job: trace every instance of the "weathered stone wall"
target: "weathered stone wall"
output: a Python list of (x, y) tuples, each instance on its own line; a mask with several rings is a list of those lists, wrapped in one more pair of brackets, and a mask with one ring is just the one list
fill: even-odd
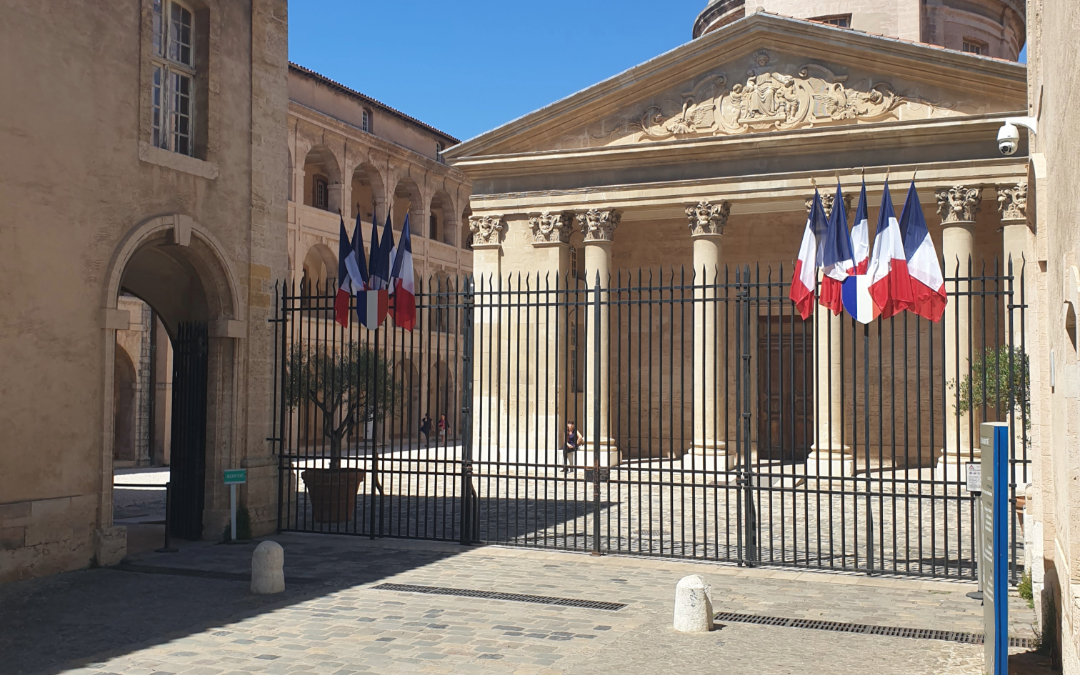
[(1029, 5), (1029, 74), (1030, 114), (1038, 117), (1039, 127), (1033, 148), (1029, 216), (1036, 230), (1036, 249), (1040, 271), (1037, 296), (1039, 304), (1038, 331), (1043, 342), (1038, 353), (1032, 353), (1035, 416), (1032, 433), (1036, 449), (1032, 512), (1035, 554), (1033, 581), (1044, 634), (1053, 636), (1060, 650), (1064, 673), (1080, 673), (1080, 356), (1078, 352), (1076, 316), (1080, 309), (1080, 206), (1074, 195), (1080, 176), (1080, 130), (1075, 123), (1075, 93), (1080, 86), (1080, 75), (1076, 68), (1075, 26), (1080, 25), (1080, 5), (1070, 0), (1030, 0)]

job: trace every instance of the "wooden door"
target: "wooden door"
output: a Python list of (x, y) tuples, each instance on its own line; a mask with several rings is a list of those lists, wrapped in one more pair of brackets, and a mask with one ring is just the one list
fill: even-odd
[(792, 462), (804, 462), (813, 441), (813, 344), (812, 323), (796, 317), (760, 316), (758, 326), (757, 372), (758, 376), (758, 460)]

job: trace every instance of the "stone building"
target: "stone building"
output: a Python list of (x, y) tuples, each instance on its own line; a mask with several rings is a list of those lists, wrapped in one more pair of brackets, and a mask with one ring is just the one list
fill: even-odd
[[(869, 221), (875, 224), (884, 184), (888, 179), (898, 208), (913, 175), (937, 251), (948, 261), (1000, 261), (1025, 255), (1024, 243), (1004, 239), (1002, 213), (988, 206), (1026, 180), (1027, 152), (1001, 157), (993, 140), (1004, 118), (1025, 110), (1026, 68), (1012, 61), (846, 28), (885, 20), (861, 3), (799, 3), (801, 13), (817, 17), (841, 6), (851, 20), (840, 24), (734, 9), (701, 28), (710, 11), (732, 3), (714, 3), (698, 21), (694, 41), (447, 151), (446, 157), (473, 180), (474, 268), (478, 278), (504, 279), (517, 273), (578, 278), (590, 286), (623, 284), (640, 269), (682, 271), (698, 283), (714, 283), (727, 265), (757, 264), (789, 279), (816, 183), (829, 201), (838, 181), (848, 197), (857, 196), (864, 175), (869, 195)], [(716, 318), (701, 312), (676, 324), (696, 338), (673, 345), (668, 375), (643, 375), (656, 381), (648, 393), (613, 393), (617, 382), (633, 382), (636, 361), (616, 358), (616, 347), (602, 350), (599, 373), (601, 409), (598, 414), (580, 396), (542, 411), (548, 425), (573, 417), (586, 421), (586, 437), (597, 429), (609, 464), (650, 455), (702, 455), (730, 462), (737, 413), (721, 391), (735, 391), (741, 356), (707, 354), (700, 344), (714, 344)], [(841, 364), (840, 320), (822, 318), (804, 344), (815, 362), (828, 363), (795, 424), (818, 431), (799, 451), (798, 460), (847, 476), (853, 471), (851, 444), (860, 415), (839, 416), (849, 393), (859, 387)], [(938, 466), (938, 476), (955, 478), (960, 459), (979, 455), (969, 414), (934, 430), (926, 424), (901, 453), (907, 466)], [(942, 401), (948, 375), (973, 358), (965, 341), (958, 341), (930, 368), (933, 397), (922, 397), (888, 423), (897, 428), (932, 416), (933, 400)], [(600, 331), (600, 345), (623, 345), (644, 329), (584, 312), (581, 320)], [(945, 318), (944, 335), (992, 329), (987, 318), (969, 315), (963, 298)], [(769, 331), (789, 331), (779, 301), (749, 330), (752, 343), (769, 342)], [(544, 342), (545, 325), (535, 323), (536, 343), (559, 355), (579, 342), (594, 345), (592, 331)], [(767, 356), (751, 362), (753, 396), (770, 387)], [(505, 413), (515, 408), (512, 394), (498, 401), (477, 401)], [(653, 315), (645, 323), (657, 332), (670, 325), (668, 317)], [(689, 380), (665, 390), (673, 369)], [(655, 421), (643, 432), (632, 426), (642, 414)], [(790, 370), (779, 390), (798, 391)], [(593, 390), (592, 371), (580, 380), (579, 390)], [(934, 339), (928, 324), (917, 330), (924, 342)], [(912, 386), (920, 364), (908, 361)], [(514, 351), (505, 339), (495, 355)], [(877, 455), (877, 441), (859, 439)], [(898, 3), (917, 14), (919, 2)], [(664, 434), (688, 439), (683, 448)], [(555, 235), (536, 233), (547, 224)], [(569, 398), (556, 391), (554, 402)]]
[(268, 321), (275, 281), (287, 275), (287, 3), (283, 0), (142, 0), (98, 6), (88, 14), (83, 3), (6, 2), (0, 40), (10, 63), (34, 64), (32, 78), (16, 67), (6, 70), (0, 166), (1, 231), (0, 262), (8, 300), (0, 311), (0, 404), (4, 440), (0, 455), (0, 582), (119, 561), (126, 549), (125, 528), (113, 526), (113, 464), (117, 456), (134, 463), (147, 460), (151, 423), (145, 395), (151, 383), (149, 354), (140, 336), (154, 333), (177, 344), (176, 376), (156, 379), (189, 399), (180, 414), (169, 421), (174, 491), (189, 536), (219, 537), (228, 516), (229, 496), (220, 479), (223, 468), (247, 468), (250, 480), (241, 495), (258, 533), (274, 527), (276, 466), (268, 441), (272, 329)]
[(1032, 143), (1025, 227), (1020, 232), (1035, 252), (1037, 315), (1033, 331), (1040, 336), (1040, 350), (1031, 352), (1032, 382), (1032, 439), (1035, 450), (1033, 483), (1027, 491), (1025, 529), (1036, 607), (1044, 638), (1053, 646), (1056, 660), (1064, 673), (1080, 673), (1080, 351), (1077, 333), (1077, 315), (1080, 311), (1080, 210), (1074, 191), (1080, 176), (1080, 131), (1072, 118), (1076, 114), (1075, 93), (1080, 86), (1075, 60), (1075, 32), (1080, 23), (1080, 5), (1069, 0), (1030, 0), (1028, 4), (1028, 114), (1037, 119), (1037, 134), (1027, 134)]

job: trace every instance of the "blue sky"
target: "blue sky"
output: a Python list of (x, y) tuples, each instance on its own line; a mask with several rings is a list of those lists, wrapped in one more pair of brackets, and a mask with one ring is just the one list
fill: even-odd
[(290, 0), (290, 59), (403, 111), (462, 140), (467, 139), (541, 107), (689, 41), (694, 18), (706, 4), (705, 0), (619, 0), (458, 0)]

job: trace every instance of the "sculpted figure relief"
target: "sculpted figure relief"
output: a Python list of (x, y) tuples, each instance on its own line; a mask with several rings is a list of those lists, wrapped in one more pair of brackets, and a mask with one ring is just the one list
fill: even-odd
[(1026, 216), (1028, 185), (1027, 181), (1023, 180), (1014, 187), (998, 187), (998, 207), (1002, 220), (1026, 220)]
[(554, 214), (546, 212), (530, 218), (530, 225), (533, 230), (533, 243), (567, 243), (569, 239), (569, 229), (573, 216), (569, 214)]
[(723, 235), (723, 231), (730, 213), (730, 202), (724, 201), (714, 205), (706, 200), (695, 205), (687, 206), (685, 210), (693, 235)]
[(483, 215), (469, 217), (469, 225), (473, 238), (473, 246), (481, 246), (498, 245), (500, 242), (500, 233), (506, 228), (501, 216), (495, 215)]
[(973, 222), (981, 207), (981, 188), (970, 188), (963, 186), (956, 186), (951, 188), (941, 189), (937, 192), (938, 211), (942, 218), (943, 224), (957, 222)]

